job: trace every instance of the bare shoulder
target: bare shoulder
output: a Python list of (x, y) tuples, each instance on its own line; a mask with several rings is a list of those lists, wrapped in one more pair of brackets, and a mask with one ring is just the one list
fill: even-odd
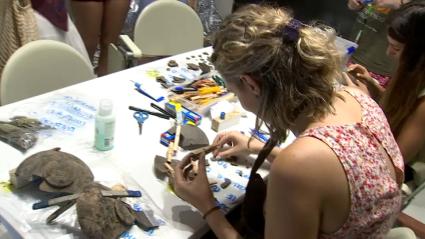
[(422, 120), (422, 123), (425, 118), (425, 97), (422, 97), (420, 100), (418, 105), (415, 110), (415, 116)]
[(370, 95), (362, 90), (358, 88), (349, 86), (345, 86), (344, 89), (345, 90), (347, 90), (349, 92), (357, 93), (371, 97), (370, 96)]
[(282, 150), (274, 161), (271, 168), (271, 177), (279, 178), (286, 183), (294, 183), (298, 185), (305, 184), (305, 186), (311, 186), (316, 187), (323, 182), (328, 180), (332, 175), (335, 166), (338, 162), (336, 156), (330, 148), (326, 144), (319, 140), (311, 137), (303, 137), (296, 140), (286, 148)]
[(408, 120), (406, 121), (404, 126), (406, 127), (406, 125), (411, 128), (413, 129), (417, 129), (415, 131), (421, 134), (425, 131), (425, 124), (422, 122), (425, 122), (425, 97), (422, 97), (417, 105), (417, 106), (410, 116), (409, 114)]

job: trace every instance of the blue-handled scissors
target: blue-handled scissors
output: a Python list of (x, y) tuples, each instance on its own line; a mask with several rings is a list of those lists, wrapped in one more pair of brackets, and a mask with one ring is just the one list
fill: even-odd
[(148, 118), (149, 116), (149, 114), (144, 112), (135, 112), (133, 115), (133, 116), (137, 121), (139, 128), (139, 135), (141, 135), (142, 134), (143, 124)]

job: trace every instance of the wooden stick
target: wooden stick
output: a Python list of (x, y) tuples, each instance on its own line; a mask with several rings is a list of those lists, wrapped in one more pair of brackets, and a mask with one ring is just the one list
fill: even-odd
[(212, 152), (217, 149), (219, 145), (215, 144), (216, 145), (211, 145), (199, 148), (192, 151), (190, 152), (195, 155), (198, 154), (203, 153), (208, 154)]
[(172, 176), (174, 176), (174, 170), (169, 163), (165, 162), (164, 165)]
[(181, 131), (181, 126), (180, 122), (177, 122), (175, 134), (174, 144), (173, 149), (173, 153), (176, 153), (179, 146), (180, 137)]
[(170, 142), (167, 150), (166, 157), (167, 161), (165, 162), (171, 164), (174, 153), (174, 143), (172, 142)]
[(191, 97), (190, 96), (190, 100), (194, 101), (202, 99), (213, 98), (217, 97), (217, 94), (207, 94), (203, 95), (199, 95)]
[(198, 168), (199, 170), (198, 166), (198, 162), (200, 161), (196, 160), (191, 160), (192, 168), (192, 172), (197, 175), (198, 173)]

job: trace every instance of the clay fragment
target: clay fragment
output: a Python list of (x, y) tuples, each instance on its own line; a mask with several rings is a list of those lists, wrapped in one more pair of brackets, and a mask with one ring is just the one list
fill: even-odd
[(174, 60), (170, 60), (167, 65), (170, 67), (177, 67), (178, 65), (178, 63)]
[[(118, 238), (122, 233), (130, 228), (130, 225), (123, 223), (116, 212), (116, 207), (115, 207), (117, 199), (107, 197), (103, 197), (99, 187), (95, 187), (87, 187), (77, 200), (77, 217), (83, 233), (89, 238), (97, 238), (101, 239)], [(126, 214), (122, 210), (120, 215), (124, 218)], [(130, 221), (130, 219), (126, 219), (126, 223)]]
[(202, 62), (198, 64), (200, 69), (201, 69), (202, 73), (201, 71), (201, 74), (205, 74), (210, 72), (211, 70), (210, 66), (209, 66), (206, 64)]
[(130, 226), (134, 224), (135, 219), (135, 215), (131, 212), (132, 209), (125, 205), (125, 203), (120, 200), (115, 200), (115, 212), (120, 220), (126, 225)]
[(224, 189), (228, 187), (231, 183), (231, 180), (227, 178), (226, 177), (224, 182), (220, 184), (220, 187)]
[(180, 77), (174, 76), (173, 77), (173, 82), (176, 83), (182, 83), (186, 80), (185, 79)]
[(196, 71), (200, 69), (201, 68), (197, 65), (192, 63), (187, 63), (187, 67), (188, 69)]
[(153, 228), (157, 228), (159, 225), (157, 221), (155, 219), (150, 211), (136, 211), (135, 214), (136, 221), (135, 221), (137, 226), (138, 226), (144, 230), (146, 231), (151, 229)]
[[(157, 155), (156, 154), (154, 161), (154, 167), (156, 171), (162, 174), (164, 174), (168, 172), (169, 171), (167, 167), (166, 168), (165, 163), (167, 163), (167, 159), (164, 157)], [(170, 167), (171, 166), (173, 167), (178, 164), (180, 162), (177, 160), (173, 160), (172, 159)]]
[[(184, 150), (192, 150), (207, 146), (209, 146), (209, 141), (207, 136), (206, 135), (199, 127), (191, 125), (183, 125), (181, 129), (179, 144), (180, 147)], [(175, 127), (174, 127), (167, 131), (171, 134), (175, 134)]]
[(39, 152), (30, 156), (21, 163), (11, 176), (11, 183), (17, 188), (22, 187), (32, 182), (36, 178), (41, 178), (42, 180), (39, 189), (46, 192), (78, 193), (85, 187), (93, 183), (94, 177), (90, 169), (82, 160), (71, 154), (60, 151), (60, 148), (55, 148), (53, 149)]

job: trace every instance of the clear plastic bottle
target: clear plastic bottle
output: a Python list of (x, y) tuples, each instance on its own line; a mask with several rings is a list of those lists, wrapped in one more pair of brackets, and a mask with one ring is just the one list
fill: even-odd
[(95, 120), (95, 148), (101, 151), (111, 150), (113, 148), (114, 144), (115, 119), (115, 115), (113, 113), (113, 102), (109, 99), (102, 99), (100, 102), (97, 114)]

